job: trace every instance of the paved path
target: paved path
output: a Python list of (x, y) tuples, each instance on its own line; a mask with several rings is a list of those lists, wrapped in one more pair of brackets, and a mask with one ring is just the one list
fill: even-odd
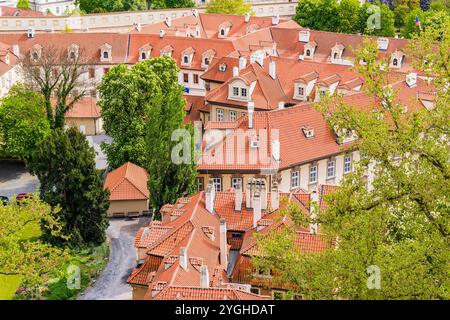
[(23, 163), (12, 161), (0, 161), (0, 195), (9, 197), (10, 199), (12, 195), (16, 195), (20, 193), (31, 193), (36, 191), (38, 186), (38, 179), (28, 173)]
[(133, 244), (135, 234), (140, 227), (149, 224), (150, 218), (140, 218), (133, 220), (120, 220), (116, 219), (110, 220), (110, 226), (106, 232), (110, 241), (110, 259), (108, 265), (97, 280), (95, 284), (78, 297), (79, 300), (129, 300), (132, 298), (131, 287), (125, 282), (135, 266), (136, 260), (136, 254)]

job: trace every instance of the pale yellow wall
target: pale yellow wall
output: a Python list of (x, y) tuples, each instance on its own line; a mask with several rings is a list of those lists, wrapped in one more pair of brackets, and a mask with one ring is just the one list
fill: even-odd
[(120, 201), (114, 200), (116, 201), (110, 201), (110, 207), (108, 211), (108, 216), (111, 216), (110, 217), (115, 213), (120, 213), (137, 212), (142, 213), (142, 211), (144, 211), (148, 210), (148, 200), (134, 200)]
[(132, 299), (135, 300), (143, 300), (144, 296), (148, 289), (148, 287), (136, 286), (133, 285), (132, 288)]
[(79, 129), (80, 131), (80, 126), (83, 125), (85, 126), (85, 135), (95, 135), (99, 133), (96, 129), (96, 123), (95, 119), (91, 118), (66, 118), (66, 125), (70, 126), (71, 127), (75, 127)]
[(236, 111), (237, 113), (237, 119), (243, 115), (243, 113), (247, 114), (247, 109), (245, 108), (234, 108), (226, 106), (222, 106), (214, 105), (212, 103), (211, 107), (210, 116), (211, 121), (217, 121), (217, 116), (216, 118), (217, 113), (217, 109), (224, 109), (224, 121), (230, 121), (230, 111)]

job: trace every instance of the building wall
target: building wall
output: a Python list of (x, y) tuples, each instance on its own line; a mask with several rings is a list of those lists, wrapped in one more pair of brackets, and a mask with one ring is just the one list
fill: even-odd
[(147, 292), (148, 288), (147, 286), (142, 286), (132, 285), (132, 299), (135, 300), (143, 300), (146, 292)]
[[(176, 18), (192, 14), (192, 9), (163, 9), (159, 10), (109, 13), (103, 14), (91, 14), (78, 16), (62, 17), (0, 17), (0, 31), (24, 31), (30, 28), (37, 30), (47, 30), (52, 29), (61, 31), (68, 27), (74, 30), (88, 30), (99, 29), (111, 31), (114, 28), (132, 27), (134, 23), (139, 23), (143, 25), (164, 21), (166, 17)], [(257, 4), (253, 4), (253, 10), (256, 16), (270, 17), (277, 14), (283, 17), (291, 17), (295, 15), (295, 10), (297, 6), (297, 1), (292, 2), (274, 2)], [(205, 8), (199, 8), (198, 11), (203, 12)]]
[(108, 210), (108, 217), (112, 217), (114, 213), (124, 213), (126, 214), (132, 212), (137, 212), (141, 213), (144, 211), (148, 210), (149, 206), (149, 204), (148, 200), (134, 200), (120, 201), (114, 200), (116, 201), (110, 201), (110, 207)]
[(236, 119), (246, 114), (247, 112), (247, 108), (238, 108), (226, 106), (223, 106), (211, 104), (210, 115), (211, 121), (218, 121), (217, 116), (217, 109), (223, 109), (224, 111), (224, 120), (222, 121), (231, 121), (230, 118), (230, 111), (233, 111), (237, 113), (237, 117)]
[[(206, 92), (205, 88), (205, 84), (204, 80), (199, 77), (205, 72), (200, 70), (195, 70), (181, 69), (179, 73), (179, 84), (186, 88), (185, 93), (186, 95), (199, 96), (205, 96)], [(188, 82), (184, 82), (184, 74), (188, 74)], [(194, 75), (198, 75), (198, 83), (194, 83)]]
[(0, 77), (0, 98), (1, 98), (7, 95), (11, 87), (18, 82), (22, 81), (23, 77), (22, 78), (22, 74), (20, 71), (20, 67), (17, 65), (2, 75)]
[[(66, 118), (66, 125), (78, 128), (81, 133), (82, 131), (86, 136), (90, 136), (99, 134), (100, 132), (97, 123), (99, 121), (93, 118)], [(84, 127), (84, 132), (83, 132), (82, 127)]]

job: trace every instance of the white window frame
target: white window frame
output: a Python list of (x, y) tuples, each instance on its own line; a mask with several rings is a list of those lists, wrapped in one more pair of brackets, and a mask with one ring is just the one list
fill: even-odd
[(352, 156), (350, 155), (346, 155), (348, 156), (344, 156), (344, 174), (347, 174), (351, 172), (352, 170)]
[(239, 97), (239, 91), (240, 93), (239, 87), (233, 87), (233, 96), (238, 97)]
[[(291, 173), (291, 189), (298, 188), (300, 185), (300, 172), (298, 171), (294, 171), (292, 172)], [(294, 182), (294, 181), (296, 181), (295, 185)]]
[(216, 110), (216, 117), (217, 119), (215, 120), (222, 122), (220, 121), (224, 121), (224, 109), (218, 108)]
[(236, 189), (237, 185), (239, 185), (241, 190), (242, 190), (242, 178), (237, 177), (233, 177), (235, 178), (232, 178), (231, 182), (231, 186), (232, 188)]
[(217, 177), (212, 179), (213, 181), (213, 186), (215, 187), (215, 191), (217, 192), (221, 192), (222, 188), (222, 178), (217, 178)]
[(309, 167), (309, 180), (310, 184), (314, 184), (317, 183), (318, 179), (318, 166), (316, 165)]
[[(327, 179), (330, 179), (335, 177), (336, 173), (336, 161), (334, 160), (329, 160), (327, 163)], [(329, 173), (332, 172), (332, 174)]]
[(241, 88), (241, 95), (244, 99), (245, 97), (246, 99), (248, 92), (247, 88)]
[(237, 117), (237, 113), (236, 111), (232, 111), (232, 109), (229, 113), (230, 122), (231, 121), (236, 121)]

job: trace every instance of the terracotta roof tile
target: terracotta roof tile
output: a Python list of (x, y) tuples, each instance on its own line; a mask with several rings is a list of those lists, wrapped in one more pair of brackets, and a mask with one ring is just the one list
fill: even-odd
[(112, 171), (107, 175), (104, 187), (105, 189), (109, 189), (111, 193), (109, 199), (110, 201), (119, 200), (145, 200), (149, 198), (149, 192), (147, 187), (148, 173), (142, 168), (129, 162)]

